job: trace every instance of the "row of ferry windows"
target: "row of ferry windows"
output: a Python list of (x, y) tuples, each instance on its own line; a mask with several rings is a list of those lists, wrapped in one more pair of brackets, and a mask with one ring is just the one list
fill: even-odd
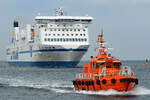
[(86, 36), (86, 34), (45, 34), (45, 36)]
[(45, 38), (45, 41), (51, 41), (51, 42), (55, 41), (60, 42), (58, 41), (62, 42), (63, 40), (63, 42), (72, 41), (83, 42), (88, 40), (85, 38)]
[(85, 29), (45, 29), (45, 31), (49, 31), (47, 30), (52, 31), (83, 31), (81, 30), (86, 31)]

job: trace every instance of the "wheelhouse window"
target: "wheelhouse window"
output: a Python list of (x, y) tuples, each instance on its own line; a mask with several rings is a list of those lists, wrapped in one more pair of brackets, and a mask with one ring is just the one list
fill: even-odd
[(96, 68), (104, 67), (105, 63), (106, 62), (97, 62), (96, 64)]
[(119, 68), (121, 64), (120, 62), (114, 62), (113, 64), (113, 68)]

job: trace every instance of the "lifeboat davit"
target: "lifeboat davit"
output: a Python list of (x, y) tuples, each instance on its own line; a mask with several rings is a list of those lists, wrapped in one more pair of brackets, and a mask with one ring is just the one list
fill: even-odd
[(73, 84), (76, 91), (82, 91), (80, 90), (91, 91), (96, 91), (113, 89), (119, 91), (129, 91), (135, 87), (138, 83), (138, 79), (134, 76), (134, 74), (128, 66), (121, 67), (122, 64), (120, 60), (117, 58), (113, 56), (110, 55), (112, 54), (107, 54), (107, 50), (110, 49), (104, 46), (105, 42), (103, 39), (103, 29), (100, 35), (98, 35), (98, 39), (97, 44), (98, 42), (98, 46), (96, 49), (99, 51), (97, 56), (96, 57), (92, 57), (91, 55), (91, 59), (90, 59), (88, 64), (84, 64), (83, 67), (83, 72), (81, 73), (76, 74), (76, 78), (77, 79), (73, 80)]

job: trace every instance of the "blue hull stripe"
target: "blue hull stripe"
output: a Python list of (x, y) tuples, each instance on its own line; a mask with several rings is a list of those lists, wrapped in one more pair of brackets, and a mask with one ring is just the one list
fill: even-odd
[(74, 67), (79, 63), (77, 62), (65, 61), (61, 61), (47, 62), (25, 62), (17, 61), (19, 62), (15, 61), (17, 62), (8, 62), (9, 65), (14, 66), (41, 66), (54, 67)]
[(42, 50), (34, 50), (30, 51), (32, 50), (28, 51), (22, 51), (18, 53), (22, 54), (20, 53), (25, 53), (38, 52), (48, 52), (52, 51), (50, 52), (57, 51), (87, 51), (87, 49), (44, 49)]

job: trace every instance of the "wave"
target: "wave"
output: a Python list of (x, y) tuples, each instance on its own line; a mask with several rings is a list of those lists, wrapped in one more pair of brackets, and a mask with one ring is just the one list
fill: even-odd
[(95, 95), (105, 95), (103, 96), (112, 95), (150, 95), (150, 89), (140, 86), (135, 87), (133, 90), (126, 92), (119, 92), (111, 89), (107, 91), (91, 92), (93, 91), (79, 91), (79, 92), (74, 90), (73, 86), (71, 81), (67, 82), (69, 81), (58, 81), (60, 82), (54, 81), (49, 82), (37, 81), (27, 80), (12, 78), (0, 78), (0, 87), (22, 87), (36, 89), (44, 89), (52, 91), (59, 93), (78, 93), (82, 94)]
[(150, 95), (150, 89), (145, 88), (140, 86), (136, 87), (132, 90), (127, 92), (123, 91), (124, 92), (119, 92), (111, 89), (106, 91), (101, 90), (101, 91), (96, 92), (88, 91), (89, 92), (85, 91), (81, 91), (75, 93), (78, 93), (92, 95), (104, 95), (102, 96), (113, 95), (111, 96), (116, 95), (136, 95), (134, 96), (139, 95)]

